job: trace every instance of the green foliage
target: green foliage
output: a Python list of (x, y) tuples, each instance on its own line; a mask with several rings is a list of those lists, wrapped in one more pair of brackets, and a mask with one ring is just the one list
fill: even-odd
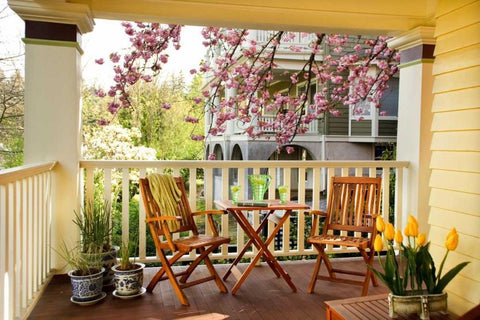
[[(395, 251), (390, 241), (387, 246), (387, 250), (382, 272), (368, 265), (367, 266), (390, 290), (393, 294), (402, 296), (407, 295), (408, 289), (420, 292), (424, 290), (431, 294), (437, 294), (442, 293), (446, 286), (469, 262), (464, 262), (457, 265), (442, 276), (441, 271), (437, 272), (434, 261), (429, 251), (430, 242), (423, 246), (414, 246), (402, 244), (400, 252), (397, 259)], [(448, 254), (448, 249), (441, 264), (443, 264)]]
[(135, 245), (132, 243), (136, 243), (133, 241), (126, 241), (128, 242), (123, 242), (119, 249), (120, 265), (120, 269), (123, 270), (131, 270), (135, 268), (135, 262), (130, 261), (130, 255), (132, 250), (134, 250)]
[(70, 250), (64, 241), (59, 249), (54, 249), (65, 262), (75, 271), (75, 275), (82, 276), (94, 274), (98, 273), (101, 269), (102, 265), (101, 255), (95, 254), (100, 252), (89, 251), (88, 253), (90, 254), (87, 259), (87, 255), (81, 253), (78, 247), (71, 248)]
[(24, 83), (19, 71), (8, 77), (0, 70), (0, 154), (0, 167), (8, 168), (23, 165), (23, 159), (24, 103)]
[(81, 237), (81, 251), (85, 253), (92, 252), (105, 252), (110, 250), (110, 238), (112, 229), (110, 225), (110, 218), (111, 212), (110, 205), (105, 202), (93, 201), (88, 203), (82, 208), (81, 213), (76, 212), (73, 221), (79, 228)]

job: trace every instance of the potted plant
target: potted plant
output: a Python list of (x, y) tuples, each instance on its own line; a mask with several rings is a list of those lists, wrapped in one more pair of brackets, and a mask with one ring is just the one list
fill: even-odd
[[(437, 271), (434, 261), (429, 251), (430, 242), (426, 242), (426, 234), (418, 232), (418, 221), (410, 215), (403, 234), (408, 238), (405, 244), (401, 230), (395, 230), (391, 223), (385, 224), (381, 216), (377, 217), (376, 225), (378, 233), (374, 242), (374, 248), (378, 253), (384, 249), (384, 240), (387, 244), (386, 257), (384, 262), (379, 258), (383, 273), (369, 266), (370, 270), (383, 282), (387, 285), (391, 292), (388, 297), (389, 303), (389, 317), (395, 317), (397, 313), (418, 313), (421, 319), (429, 319), (429, 312), (447, 311), (447, 293), (443, 291), (447, 284), (470, 262), (462, 262), (443, 275), (443, 268), (449, 252), (455, 250), (458, 244), (458, 235), (455, 228), (450, 231), (446, 239), (445, 246), (447, 250)], [(394, 242), (399, 246), (399, 255), (395, 255)]]
[(145, 292), (145, 288), (142, 287), (143, 283), (143, 270), (145, 266), (144, 264), (133, 261), (130, 260), (130, 251), (131, 247), (130, 243), (123, 243), (119, 251), (120, 263), (112, 267), (114, 274), (114, 283), (116, 288), (113, 292), (113, 295), (120, 298), (132, 298), (141, 295)]
[[(68, 273), (71, 280), (72, 294), (73, 294), (70, 300), (74, 303), (82, 305), (91, 305), (105, 298), (106, 293), (102, 291), (103, 285), (103, 275), (104, 269), (101, 265), (100, 259), (85, 259), (85, 256), (79, 252), (78, 248), (68, 249), (67, 245), (64, 242), (62, 246), (59, 250), (55, 250), (66, 262), (72, 268)], [(98, 254), (96, 257), (100, 257)]]
[(81, 210), (81, 212), (75, 212), (75, 217), (73, 221), (79, 228), (81, 237), (80, 244), (80, 250), (87, 261), (91, 260), (95, 261), (99, 258), (102, 262), (102, 266), (105, 268), (103, 282), (104, 286), (113, 285), (113, 271), (111, 271), (111, 267), (116, 264), (116, 259), (118, 248), (111, 245), (110, 243), (112, 228), (110, 219), (111, 215), (111, 207), (108, 202), (93, 201), (87, 203)]

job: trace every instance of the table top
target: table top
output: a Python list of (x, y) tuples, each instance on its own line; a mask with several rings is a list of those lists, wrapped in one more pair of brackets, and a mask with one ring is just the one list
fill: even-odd
[(215, 200), (214, 202), (218, 209), (225, 210), (303, 210), (307, 210), (311, 208), (307, 205), (302, 204), (292, 201), (288, 201), (284, 204), (280, 204), (280, 200), (276, 199), (274, 200), (265, 200), (261, 201), (245, 200), (239, 201), (239, 203), (235, 204), (230, 200)]
[[(388, 314), (388, 294), (383, 294), (379, 295), (376, 295), (343, 299), (339, 300), (325, 301), (324, 304), (327, 309), (334, 310), (336, 314), (332, 319), (342, 319), (346, 320), (353, 319), (359, 320), (360, 319), (368, 320), (373, 319), (391, 319)], [(453, 315), (440, 312), (430, 312), (430, 320), (440, 320), (457, 319)], [(418, 320), (419, 316), (416, 314), (398, 314), (397, 319), (412, 320)]]

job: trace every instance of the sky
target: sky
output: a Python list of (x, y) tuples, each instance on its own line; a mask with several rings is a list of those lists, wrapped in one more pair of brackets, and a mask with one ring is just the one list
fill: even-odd
[[(112, 84), (113, 72), (108, 57), (111, 52), (121, 52), (129, 47), (128, 36), (124, 34), (120, 21), (96, 19), (93, 32), (82, 35), (82, 48), (84, 52), (82, 59), (82, 74), (85, 84), (90, 85), (96, 84), (100, 86), (106, 87)], [(170, 74), (178, 74), (182, 72), (187, 83), (191, 81), (192, 77), (189, 72), (192, 68), (196, 68), (204, 56), (206, 50), (202, 43), (202, 39), (200, 33), (201, 27), (185, 26), (182, 32), (181, 41), (181, 49), (169, 51), (169, 61), (163, 70), (161, 77), (165, 78)], [(12, 11), (7, 7), (7, 0), (0, 0), (0, 58), (21, 55), (15, 62), (15, 65), (1, 63), (0, 67), (5, 73), (16, 68), (23, 69), (24, 59), (22, 55), (24, 51), (24, 46), (21, 40), (24, 36), (24, 22)], [(94, 60), (102, 57), (107, 62), (101, 66), (96, 64)]]

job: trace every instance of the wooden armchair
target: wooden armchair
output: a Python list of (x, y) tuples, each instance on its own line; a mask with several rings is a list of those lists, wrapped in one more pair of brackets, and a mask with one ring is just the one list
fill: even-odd
[[(157, 254), (162, 264), (162, 268), (158, 271), (149, 284), (147, 288), (147, 292), (152, 292), (155, 286), (159, 281), (168, 279), (171, 283), (182, 305), (189, 305), (189, 302), (182, 289), (208, 281), (214, 280), (220, 291), (226, 293), (228, 291), (215, 269), (208, 255), (222, 245), (230, 242), (229, 238), (219, 236), (212, 215), (217, 214), (225, 214), (225, 211), (216, 210), (193, 212), (191, 211), (186, 192), (182, 178), (174, 178), (175, 184), (180, 192), (179, 201), (175, 201), (174, 215), (167, 215), (160, 210), (160, 206), (153, 195), (151, 186), (148, 178), (140, 179), (140, 187), (147, 218), (146, 221), (149, 225), (152, 236), (155, 243)], [(196, 250), (199, 254), (197, 258), (191, 262), (187, 269), (182, 272), (174, 273), (172, 267), (182, 256)], [(193, 216), (205, 214), (208, 222), (214, 235), (199, 235)], [(197, 266), (202, 260), (204, 262), (211, 276), (187, 282), (189, 277)], [(190, 236), (186, 237), (174, 236), (174, 234), (181, 232), (190, 232)], [(167, 251), (171, 251), (173, 255), (169, 260), (167, 257)], [(179, 280), (176, 279), (181, 276)]]
[[(309, 294), (313, 292), (317, 280), (326, 280), (336, 282), (340, 282), (362, 286), (362, 296), (367, 294), (370, 280), (377, 287), (377, 280), (371, 271), (365, 266), (366, 272), (335, 269), (325, 252), (326, 245), (349, 247), (354, 247), (359, 250), (366, 264), (372, 265), (374, 256), (373, 243), (377, 232), (375, 220), (379, 212), (381, 178), (347, 177), (332, 177), (328, 195), (327, 212), (315, 210), (308, 213), (313, 216), (311, 236), (306, 240), (317, 249), (318, 254), (314, 270), (308, 290)], [(318, 225), (320, 216), (326, 217), (322, 234), (315, 235)], [(337, 278), (337, 273), (349, 274), (363, 277), (362, 281), (349, 278)], [(319, 275), (320, 267), (324, 260), (329, 276), (328, 277)]]

